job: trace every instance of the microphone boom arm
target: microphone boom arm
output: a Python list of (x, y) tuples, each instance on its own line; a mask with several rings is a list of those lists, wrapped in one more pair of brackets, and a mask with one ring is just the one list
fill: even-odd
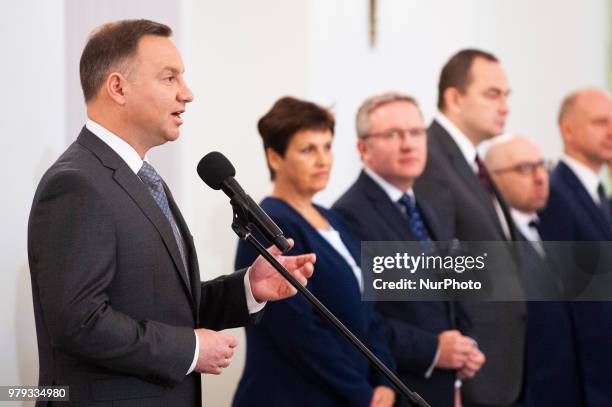
[(241, 240), (246, 240), (301, 294), (308, 300), (313, 307), (324, 317), (368, 359), (373, 366), (389, 380), (391, 381), (398, 391), (419, 407), (430, 407), (428, 403), (417, 393), (412, 391), (370, 350), (315, 296), (305, 287), (300, 284), (266, 249), (255, 237), (252, 233), (251, 228), (251, 224), (244, 200), (237, 194), (230, 200), (233, 210), (233, 215), (232, 228)]

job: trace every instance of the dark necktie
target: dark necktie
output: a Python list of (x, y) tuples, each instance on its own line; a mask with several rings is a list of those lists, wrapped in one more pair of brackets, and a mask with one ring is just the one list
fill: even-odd
[(605, 194), (602, 184), (600, 183), (597, 188), (597, 192), (600, 200), (600, 208), (603, 213), (604, 217), (610, 226), (612, 223), (612, 214), (609, 201), (608, 200)]
[(539, 219), (535, 218), (534, 217), (528, 224), (529, 227), (535, 229), (539, 234)]
[(492, 185), (492, 181), (489, 173), (485, 165), (477, 154), (475, 158), (475, 163), (477, 164), (479, 180), (482, 186), (489, 195), (494, 196), (494, 190)]
[(185, 244), (177, 224), (169, 206), (167, 197), (163, 187), (162, 179), (155, 170), (148, 162), (144, 161), (142, 166), (138, 173), (138, 175), (143, 182), (148, 188), (155, 201), (165, 215), (169, 222), (179, 249), (180, 255), (187, 274), (187, 281), (189, 281), (189, 275)]
[(406, 210), (406, 214), (408, 218), (410, 231), (411, 231), (415, 238), (422, 242), (427, 242), (431, 241), (431, 239), (424, 223), (422, 217), (414, 199), (407, 194), (403, 194), (399, 200), (398, 203), (403, 206)]
[(542, 258), (545, 258), (546, 256), (543, 245), (541, 239), (539, 231), (539, 219), (535, 218), (528, 223), (529, 228), (534, 230), (533, 231), (537, 234), (538, 238), (538, 239), (530, 242), (534, 248)]

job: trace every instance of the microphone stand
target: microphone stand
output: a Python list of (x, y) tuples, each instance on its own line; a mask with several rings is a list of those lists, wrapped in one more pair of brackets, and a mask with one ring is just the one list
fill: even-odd
[(319, 313), (323, 316), (366, 357), (373, 366), (389, 380), (393, 383), (397, 390), (416, 405), (420, 407), (430, 407), (428, 403), (417, 393), (412, 391), (371, 351), (314, 295), (297, 281), (266, 249), (253, 235), (251, 230), (248, 212), (242, 198), (235, 196), (230, 200), (233, 210), (233, 217), (232, 228), (241, 240), (246, 240), (294, 287), (316, 308)]

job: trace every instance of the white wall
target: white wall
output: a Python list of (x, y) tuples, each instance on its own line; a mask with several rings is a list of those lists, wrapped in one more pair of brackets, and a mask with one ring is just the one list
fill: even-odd
[[(85, 112), (78, 77), (78, 60), (88, 34), (96, 25), (115, 19), (141, 17), (166, 22), (178, 29), (176, 37), (180, 40), (180, 8), (167, 11), (167, 2), (146, 0), (126, 2), (117, 0), (108, 0), (103, 3), (92, 0), (70, 0), (62, 1), (30, 0), (18, 2), (1, 0), (0, 5), (0, 76), (3, 80), (0, 95), (0, 132), (4, 139), (0, 181), (3, 189), (0, 214), (2, 229), (0, 237), (1, 269), (4, 283), (0, 285), (0, 327), (0, 385), (36, 385), (38, 377), (38, 360), (26, 243), (28, 216), (35, 189), (43, 173), (76, 137), (84, 122)], [(172, 161), (178, 157), (177, 148), (171, 147), (162, 151), (152, 153), (152, 160), (157, 161), (167, 179), (178, 179), (180, 174), (172, 170)], [(29, 405), (29, 403), (13, 403), (13, 405)]]
[[(1, 200), (3, 281), (0, 294), (4, 301), (0, 309), (0, 337), (1, 355), (0, 384), (36, 383), (37, 359), (26, 250), (26, 223), (33, 193), (40, 176), (75, 136), (84, 119), (76, 66), (86, 35), (95, 25), (112, 19), (142, 17), (171, 23), (187, 68), (186, 77), (196, 97), (186, 114), (181, 140), (153, 151), (150, 157), (171, 186), (194, 233), (205, 280), (232, 270), (236, 239), (230, 229), (231, 212), (224, 194), (208, 189), (195, 175), (196, 162), (208, 151), (221, 150), (235, 163), (238, 179), (257, 200), (271, 191), (260, 140), (256, 130), (256, 122), (280, 96), (290, 94), (332, 106), (338, 120), (334, 147), (337, 159), (329, 188), (318, 196), (317, 201), (330, 205), (353, 180), (359, 169), (354, 137), (354, 113), (365, 96), (388, 90), (399, 90), (416, 96), (428, 121), (435, 111), (438, 71), (449, 56), (462, 47), (477, 46), (497, 54), (507, 70), (513, 93), (507, 130), (525, 133), (534, 138), (551, 158), (558, 155), (560, 147), (554, 120), (561, 97), (575, 87), (587, 85), (605, 86), (608, 9), (607, 0), (529, 0), (495, 1), (486, 0), (378, 1), (378, 46), (369, 49), (367, 1), (341, 0), (243, 0), (211, 1), (186, 0), (170, 5), (163, 1), (25, 0), (19, 2), (0, 0), (0, 74), (4, 80), (0, 100), (0, 133), (5, 137), (1, 184), (7, 191)], [(220, 377), (205, 377), (204, 391), (208, 406), (228, 406), (242, 369), (245, 345), (242, 330), (233, 330), (242, 343), (231, 367)]]
[(588, 85), (606, 87), (607, 77), (608, 2), (604, 0), (584, 2), (573, 0), (524, 0), (502, 1), (478, 0), (449, 1), (445, 0), (426, 1), (378, 0), (378, 46), (374, 49), (369, 48), (367, 22), (367, 2), (316, 0), (314, 4), (312, 25), (310, 97), (333, 106), (337, 116), (336, 155), (335, 169), (328, 189), (318, 197), (321, 202), (331, 204), (352, 181), (360, 166), (355, 147), (354, 115), (360, 103), (369, 95), (390, 90), (398, 90), (417, 97), (428, 124), (436, 110), (438, 76), (443, 65), (454, 52), (467, 47), (481, 48), (497, 55), (506, 69), (512, 91), (507, 131), (523, 133), (536, 141), (549, 159), (558, 157), (561, 146), (555, 123), (557, 111), (563, 96), (575, 88)]
[(608, 7), (612, 3), (606, 0), (593, 0), (586, 2), (567, 0), (545, 0), (533, 1), (523, 0), (508, 2), (489, 2), (481, 0), (479, 9), (481, 13), (480, 24), (480, 35), (488, 39), (486, 45), (498, 53), (507, 70), (512, 91), (510, 102), (511, 111), (506, 131), (523, 133), (533, 138), (543, 149), (547, 157), (556, 159), (561, 152), (561, 142), (556, 123), (558, 110), (563, 98), (574, 89), (587, 86), (607, 88), (607, 56), (610, 25)]
[(36, 384), (38, 363), (26, 244), (26, 230), (29, 211), (35, 188), (44, 170), (54, 161), (64, 148), (64, 120), (63, 97), (65, 92), (64, 71), (64, 55), (63, 8), (44, 0), (25, 2), (2, 2), (0, 13), (0, 50), (2, 57), (0, 76), (3, 80), (0, 95), (0, 133), (3, 139), (0, 178), (2, 189), (0, 217), (2, 228), (0, 244), (1, 269), (3, 277), (0, 286), (0, 350), (0, 385)]

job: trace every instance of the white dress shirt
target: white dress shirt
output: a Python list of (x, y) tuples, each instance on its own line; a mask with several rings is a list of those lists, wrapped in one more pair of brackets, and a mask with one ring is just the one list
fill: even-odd
[(477, 175), (478, 169), (475, 160), (478, 152), (471, 140), (458, 128), (442, 113), (438, 112), (434, 119), (446, 130), (458, 147), (468, 164)]
[(364, 165), (364, 172), (378, 185), (379, 185), (388, 196), (391, 201), (399, 208), (405, 211), (404, 206), (398, 203), (398, 202), (403, 195), (406, 194), (412, 199), (416, 202), (414, 193), (412, 188), (405, 191), (401, 190), (387, 181), (371, 169)]
[[(402, 205), (398, 203), (399, 199), (405, 194), (409, 195), (414, 201), (416, 204), (416, 198), (412, 189), (411, 188), (406, 191), (401, 190), (384, 179), (371, 169), (364, 165), (364, 171), (376, 184), (380, 186), (394, 204), (404, 213), (406, 213), (406, 208)], [(440, 349), (438, 347), (431, 364), (425, 373), (424, 378), (430, 378), (439, 358)]]
[[(130, 169), (137, 175), (144, 161), (148, 161), (146, 154), (143, 160), (132, 146), (124, 140), (99, 124), (90, 119), (86, 123), (86, 128), (99, 138), (124, 160)], [(244, 283), (247, 306), (250, 314), (256, 313), (262, 310), (265, 306), (266, 302), (260, 303), (256, 301), (252, 293), (249, 277), (250, 267), (245, 274)], [(197, 336), (194, 331), (196, 343), (194, 359), (187, 373), (190, 374), (195, 368), (197, 362), (199, 351), (199, 341)]]
[(601, 204), (597, 189), (601, 182), (599, 175), (583, 164), (571, 157), (563, 153), (561, 160), (563, 162), (569, 167), (587, 191), (589, 195), (597, 205)]
[(515, 223), (515, 225), (518, 230), (539, 254), (543, 259), (546, 255), (542, 243), (541, 237), (537, 229), (533, 225), (534, 223), (538, 223), (539, 219), (536, 213), (525, 213), (514, 208), (510, 208), (511, 215)]
[(514, 208), (510, 208), (511, 214), (517, 228), (522, 235), (529, 241), (541, 241), (541, 238), (536, 228), (529, 225), (533, 222), (537, 223), (539, 219), (536, 213), (526, 213), (518, 210)]
[[(463, 134), (443, 113), (439, 112), (435, 115), (435, 119), (448, 133), (459, 148), (466, 161), (477, 176), (478, 174), (478, 167), (476, 163), (476, 158), (478, 154), (476, 146), (470, 141), (468, 137)], [(495, 211), (502, 227), (503, 232), (507, 240), (511, 238), (510, 229), (508, 222), (504, 214), (500, 203), (496, 197), (491, 197)]]

